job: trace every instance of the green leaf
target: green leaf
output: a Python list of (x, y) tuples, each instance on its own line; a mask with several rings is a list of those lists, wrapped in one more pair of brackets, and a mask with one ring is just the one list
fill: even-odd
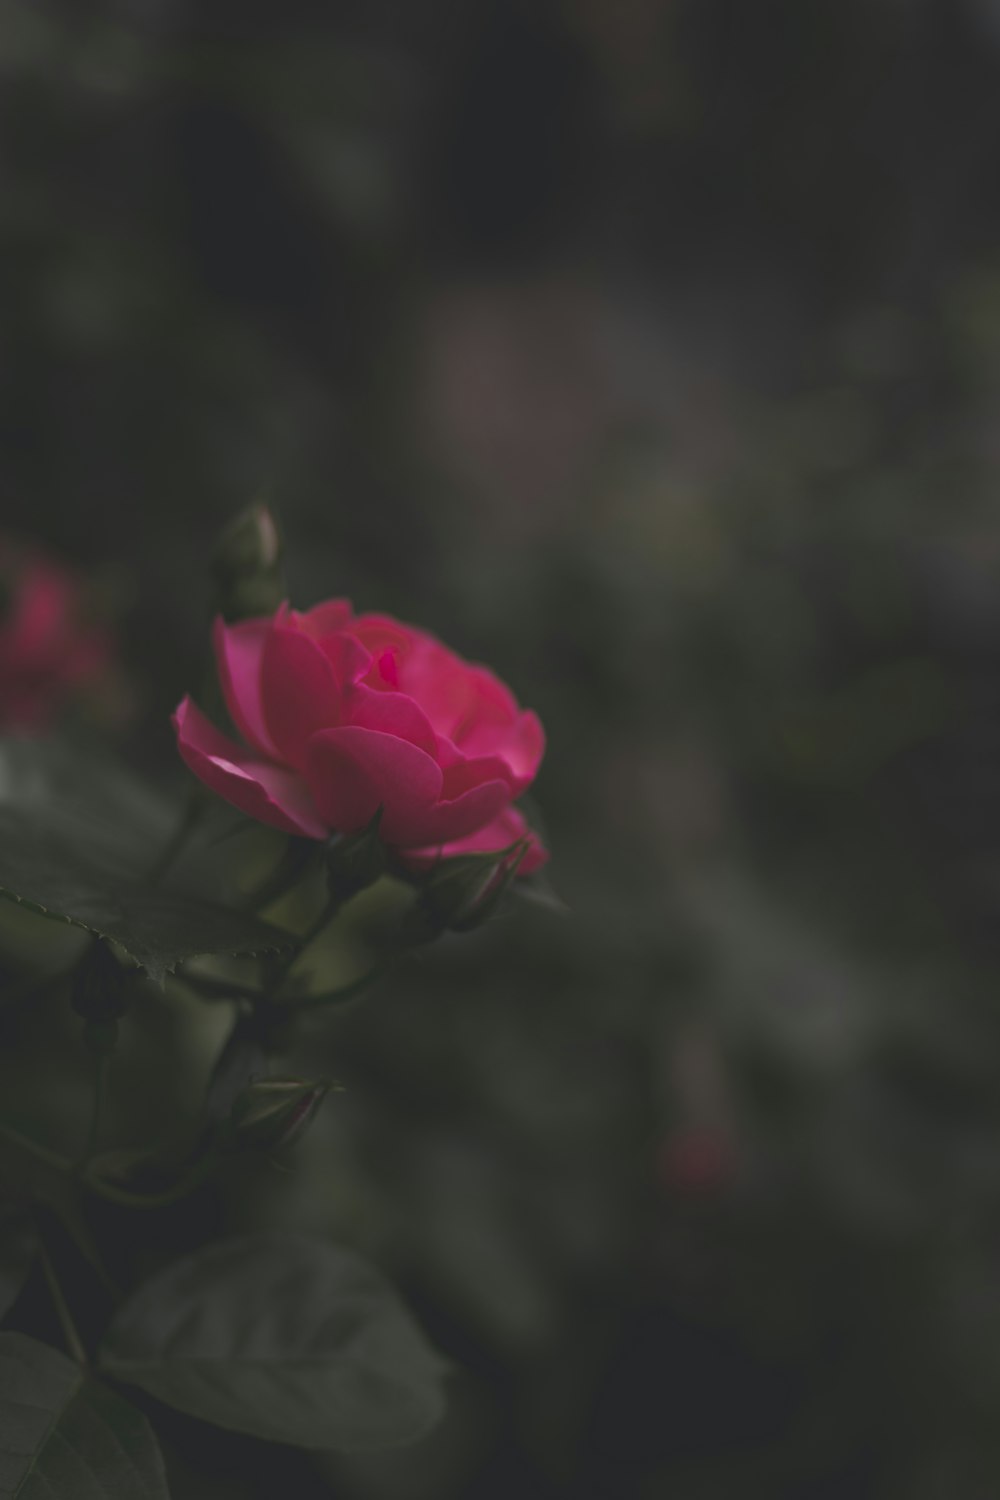
[(78, 777), (93, 776), (92, 797), (73, 778), (64, 756), (51, 747), (38, 751), (39, 763), (26, 759), (24, 745), (0, 745), (0, 895), (42, 915), (78, 926), (115, 942), (158, 983), (183, 959), (212, 954), (254, 955), (287, 947), (289, 939), (280, 929), (197, 896), (163, 890), (148, 884), (147, 873), (163, 840), (162, 808), (128, 776), (86, 759), (76, 769)]
[(100, 1359), (103, 1369), (175, 1408), (225, 1428), (309, 1449), (363, 1450), (414, 1442), (441, 1417), (444, 1401), (441, 1381), (445, 1367), (382, 1274), (350, 1250), (303, 1238), (263, 1234), (222, 1241), (172, 1264), (138, 1289), (113, 1318)]
[(85, 1375), (75, 1363), (53, 1349), (19, 1333), (0, 1333), (0, 1500), (170, 1500), (162, 1459), (150, 1426), (139, 1411), (97, 1381)]

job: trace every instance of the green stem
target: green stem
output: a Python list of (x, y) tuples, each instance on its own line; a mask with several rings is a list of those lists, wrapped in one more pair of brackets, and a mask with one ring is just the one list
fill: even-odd
[(73, 1163), (67, 1158), (29, 1137), (24, 1135), (13, 1127), (0, 1123), (0, 1138), (26, 1153), (31, 1155), (54, 1170), (68, 1174), (73, 1171)]
[(83, 1173), (96, 1152), (101, 1128), (103, 1120), (111, 1058), (109, 1054), (102, 1054), (95, 1057), (94, 1084), (91, 1115), (86, 1144), (77, 1167), (77, 1173)]
[(221, 1159), (213, 1154), (204, 1158), (171, 1188), (157, 1194), (137, 1193), (117, 1187), (95, 1174), (84, 1173), (84, 1181), (91, 1190), (108, 1201), (124, 1207), (154, 1209), (171, 1205), (189, 1195), (205, 1182), (214, 1173)]
[(335, 918), (342, 904), (338, 897), (330, 895), (313, 921), (286, 952), (278, 958), (268, 977), (268, 982), (258, 997), (258, 1001), (269, 1001), (275, 998), (297, 962), (312, 943)]
[(180, 853), (190, 834), (201, 820), (205, 807), (205, 803), (199, 785), (191, 789), (181, 814), (170, 837), (160, 853), (147, 878), (150, 885), (158, 885), (166, 875)]
[(53, 1304), (61, 1325), (69, 1353), (80, 1366), (86, 1368), (89, 1363), (86, 1351), (69, 1309), (49, 1254), (40, 1237), (39, 1242), (40, 1260)]
[(316, 857), (319, 846), (312, 840), (291, 837), (283, 854), (275, 866), (254, 889), (246, 895), (240, 903), (241, 909), (256, 913), (265, 909), (291, 890), (303, 875), (310, 861)]

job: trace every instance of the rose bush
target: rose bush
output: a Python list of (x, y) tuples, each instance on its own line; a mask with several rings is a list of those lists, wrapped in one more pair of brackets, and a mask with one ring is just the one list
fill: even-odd
[(79, 579), (69, 570), (36, 551), (5, 540), (0, 543), (0, 729), (32, 732), (46, 729), (70, 695), (89, 686), (97, 687), (110, 671), (114, 654), (111, 634), (101, 623), (87, 619), (83, 586)]
[(173, 717), (180, 754), (190, 769), (214, 792), (262, 823), (293, 834), (318, 839), (361, 831), (381, 807), (380, 835), (408, 863), (419, 866), (439, 856), (498, 851), (523, 838), (529, 842), (519, 872), (529, 875), (548, 855), (514, 803), (534, 779), (544, 751), (544, 731), (535, 713), (520, 709), (509, 689), (488, 669), (465, 661), (429, 634), (382, 614), (354, 615), (350, 602), (334, 599), (301, 614), (284, 605), (273, 615), (228, 624), (219, 617), (213, 632), (220, 685), (242, 745), (220, 732), (187, 696)]

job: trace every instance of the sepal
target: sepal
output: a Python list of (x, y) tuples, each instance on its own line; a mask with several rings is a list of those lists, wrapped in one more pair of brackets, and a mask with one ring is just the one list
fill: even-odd
[(229, 1145), (235, 1149), (271, 1150), (290, 1145), (300, 1137), (313, 1121), (330, 1086), (327, 1080), (304, 1081), (284, 1078), (266, 1078), (250, 1082), (238, 1096), (231, 1111), (225, 1132)]
[(342, 904), (373, 884), (385, 873), (387, 866), (386, 849), (379, 833), (383, 810), (380, 806), (374, 816), (365, 828), (356, 834), (336, 837), (327, 844), (325, 858), (327, 886), (331, 898)]

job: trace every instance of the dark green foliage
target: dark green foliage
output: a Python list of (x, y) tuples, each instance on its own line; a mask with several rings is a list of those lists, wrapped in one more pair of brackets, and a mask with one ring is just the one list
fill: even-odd
[(413, 1442), (438, 1420), (443, 1410), (442, 1378), (445, 1368), (382, 1275), (352, 1251), (315, 1241), (274, 1234), (221, 1241), (170, 1265), (139, 1288), (117, 1311), (106, 1336), (100, 1362), (106, 1373), (182, 1411), (225, 1428), (310, 1449), (364, 1450)]
[(32, 1338), (5, 1332), (0, 1335), (0, 1495), (5, 1500), (169, 1500), (163, 1461), (148, 1423), (141, 1413), (66, 1357)]
[(73, 764), (59, 746), (43, 751), (15, 742), (0, 748), (0, 894), (54, 920), (68, 922), (115, 943), (158, 984), (182, 960), (208, 954), (255, 954), (279, 951), (288, 941), (276, 928), (205, 899), (153, 886), (148, 879), (162, 843), (163, 809), (138, 781), (88, 756)]

